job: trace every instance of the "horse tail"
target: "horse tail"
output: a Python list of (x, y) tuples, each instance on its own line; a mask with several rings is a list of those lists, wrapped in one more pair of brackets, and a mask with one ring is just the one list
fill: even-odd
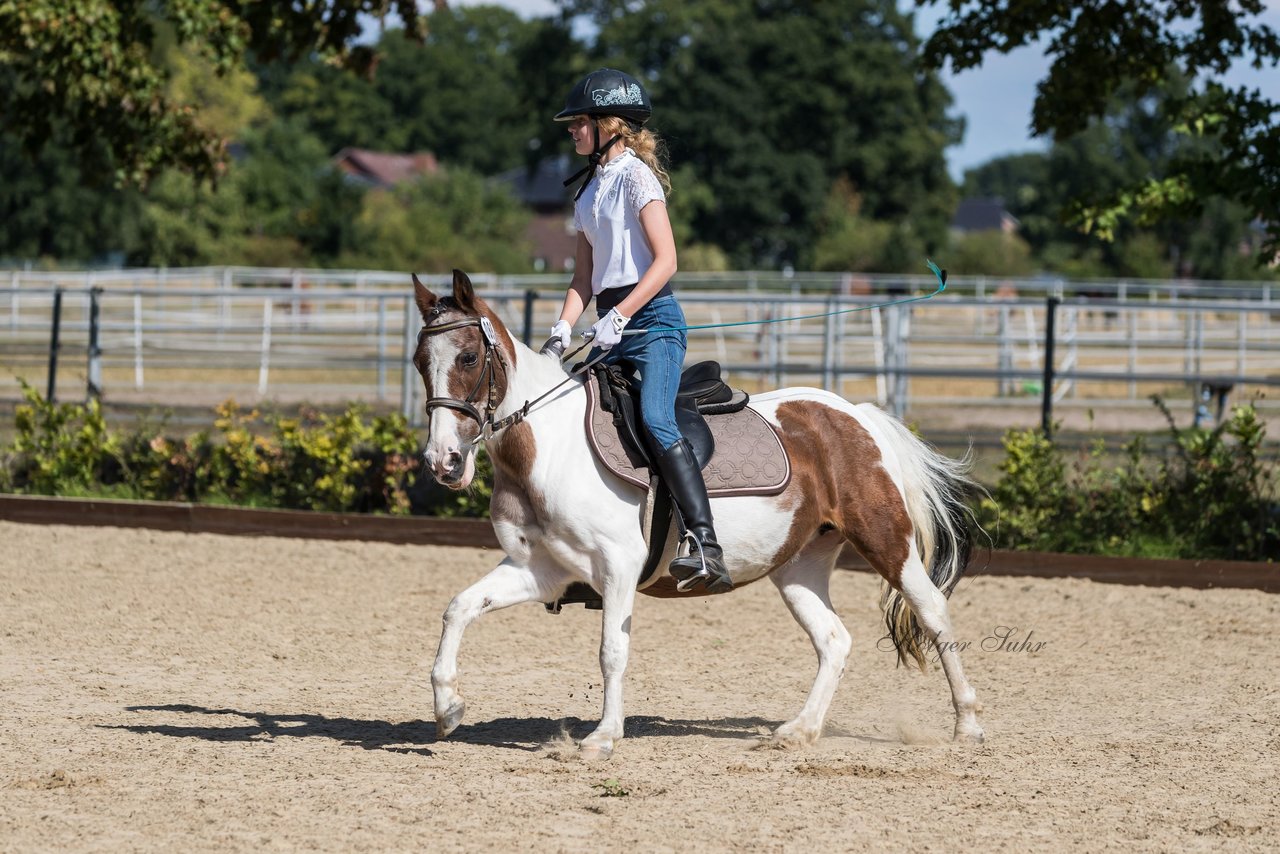
[[(882, 428), (881, 437), (898, 458), (906, 508), (914, 529), (917, 548), (929, 577), (945, 598), (949, 597), (965, 571), (971, 556), (974, 519), (965, 499), (972, 490), (982, 490), (969, 476), (971, 461), (969, 454), (958, 460), (940, 454), (919, 438), (898, 419), (873, 406), (866, 406), (861, 413), (873, 413), (872, 420)], [(900, 592), (886, 581), (882, 587), (881, 605), (889, 637), (895, 646), (900, 664), (914, 660), (923, 671), (925, 664), (924, 648), (929, 639)]]

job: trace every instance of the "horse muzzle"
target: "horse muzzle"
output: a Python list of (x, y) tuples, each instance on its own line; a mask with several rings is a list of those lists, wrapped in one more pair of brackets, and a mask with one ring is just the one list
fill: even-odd
[(474, 477), (475, 467), (473, 453), (453, 449), (440, 453), (428, 450), (425, 455), (425, 461), (435, 480), (451, 490), (463, 490), (469, 486)]

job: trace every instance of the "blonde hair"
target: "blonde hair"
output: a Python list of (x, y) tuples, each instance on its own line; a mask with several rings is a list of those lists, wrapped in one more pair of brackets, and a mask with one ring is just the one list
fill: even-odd
[(601, 116), (597, 120), (602, 140), (617, 135), (621, 136), (623, 144), (634, 152), (654, 173), (666, 193), (671, 193), (670, 177), (664, 166), (666, 155), (665, 145), (659, 137), (651, 131), (642, 127), (636, 128), (626, 120), (613, 116)]

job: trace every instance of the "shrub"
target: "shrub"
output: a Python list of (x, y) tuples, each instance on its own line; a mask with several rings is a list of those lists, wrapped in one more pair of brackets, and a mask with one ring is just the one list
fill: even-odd
[(56, 494), (59, 489), (83, 491), (102, 481), (104, 472), (118, 452), (118, 439), (109, 431), (97, 400), (92, 400), (87, 404), (50, 404), (28, 383), (20, 381), (25, 402), (15, 409), (15, 437), (4, 458), (4, 485), (8, 489), (39, 494)]
[(1018, 549), (1136, 556), (1270, 560), (1280, 556), (1280, 529), (1272, 471), (1260, 456), (1265, 430), (1252, 404), (1234, 409), (1231, 418), (1212, 430), (1178, 428), (1163, 401), (1152, 398), (1169, 421), (1170, 453), (1156, 463), (1149, 462), (1146, 440), (1140, 436), (1121, 446), (1119, 458), (1098, 438), (1069, 467), (1061, 450), (1036, 430), (1010, 430), (1002, 440), (1006, 455), (999, 467), (1002, 477), (978, 510), (986, 528), (996, 531), (999, 546)]
[(335, 416), (304, 407), (296, 416), (264, 415), (229, 401), (216, 408), (213, 429), (179, 439), (166, 435), (163, 426), (141, 424), (124, 436), (110, 430), (96, 401), (83, 405), (50, 403), (24, 382), (24, 402), (16, 409), (14, 441), (0, 456), (0, 489), (17, 493), (111, 497), (240, 505), (253, 507), (407, 514), (411, 512), (450, 516), (487, 516), (492, 472), (483, 456), (477, 462), (477, 485), (465, 493), (416, 489), (421, 467), (416, 433), (399, 414), (366, 417), (366, 408), (354, 404)]

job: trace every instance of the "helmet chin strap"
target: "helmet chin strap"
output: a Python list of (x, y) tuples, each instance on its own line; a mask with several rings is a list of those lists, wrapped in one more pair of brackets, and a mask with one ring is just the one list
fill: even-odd
[(600, 145), (599, 125), (593, 118), (592, 122), (595, 147), (593, 151), (588, 157), (588, 164), (563, 182), (563, 186), (568, 186), (581, 177), (586, 175), (574, 196), (575, 203), (580, 197), (589, 183), (598, 167), (603, 154), (622, 138), (621, 134), (615, 134), (604, 146)]

